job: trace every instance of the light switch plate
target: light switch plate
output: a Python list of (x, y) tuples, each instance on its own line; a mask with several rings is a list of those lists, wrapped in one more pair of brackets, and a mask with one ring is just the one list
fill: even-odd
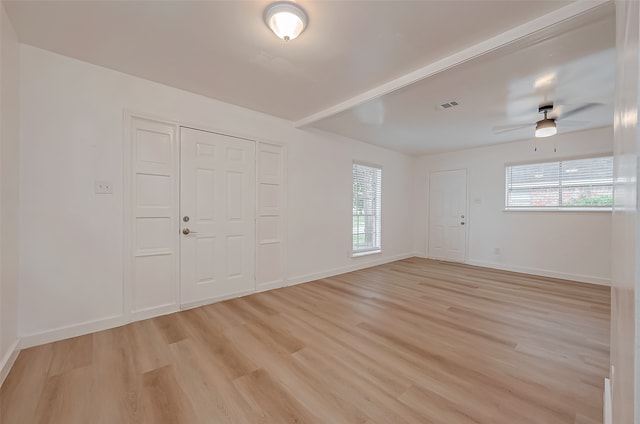
[(95, 184), (95, 193), (98, 194), (112, 194), (113, 192), (113, 188), (112, 183), (103, 181), (96, 181)]

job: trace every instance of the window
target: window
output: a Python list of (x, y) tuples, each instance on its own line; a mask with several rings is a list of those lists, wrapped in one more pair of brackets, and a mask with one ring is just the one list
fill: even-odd
[(511, 210), (610, 210), (612, 206), (613, 190), (613, 160), (612, 156), (583, 159), (509, 166), (506, 167), (506, 185), (505, 208)]
[(380, 235), (381, 227), (381, 180), (382, 168), (355, 163), (353, 164), (353, 176), (352, 180), (353, 186), (352, 247), (352, 255), (355, 256), (372, 253), (376, 253), (381, 251), (381, 239)]

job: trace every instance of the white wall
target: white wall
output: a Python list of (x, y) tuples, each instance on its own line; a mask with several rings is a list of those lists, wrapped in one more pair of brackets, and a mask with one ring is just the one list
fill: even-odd
[[(412, 253), (413, 239), (410, 217), (411, 213), (412, 175), (412, 159), (407, 156), (335, 136), (323, 139), (318, 136), (298, 137), (289, 148), (288, 203), (289, 245), (287, 258), (289, 273), (293, 281), (305, 281), (350, 270), (349, 266), (378, 260), (378, 255), (350, 258), (351, 251), (352, 163), (354, 159), (383, 166), (382, 221), (382, 244), (383, 256)], [(294, 252), (303, 248), (306, 252)], [(349, 181), (348, 187), (344, 182)]]
[[(406, 208), (396, 206), (411, 204), (412, 161), (409, 157), (352, 140), (297, 130), (289, 122), (68, 58), (22, 44), (20, 92), (21, 99), (20, 214), (20, 334), (24, 337), (123, 315), (123, 186), (123, 109), (262, 140), (284, 143), (288, 146), (288, 178), (286, 219), (288, 223), (287, 257), (289, 282), (294, 283), (408, 255), (412, 252), (412, 231)], [(351, 163), (354, 158), (383, 165), (383, 254), (354, 259), (349, 257), (351, 222)], [(113, 182), (114, 195), (94, 195), (94, 180)]]
[[(414, 224), (416, 236), (414, 250), (426, 256), (428, 243), (427, 225), (428, 219), (428, 181), (430, 172), (454, 169), (468, 168), (468, 262), (472, 264), (603, 284), (610, 284), (611, 213), (602, 212), (504, 212), (505, 163), (553, 160), (597, 154), (611, 154), (613, 134), (611, 127), (560, 135), (538, 143), (538, 152), (534, 151), (534, 140), (523, 141), (488, 147), (421, 157), (415, 160), (415, 195), (418, 200)], [(495, 247), (500, 249), (501, 255), (494, 254)], [(553, 152), (553, 145), (557, 146), (557, 153)]]
[(0, 69), (1, 81), (0, 112), (1, 117), (0, 152), (0, 261), (0, 384), (4, 378), (12, 362), (15, 358), (18, 322), (18, 215), (18, 163), (19, 143), (18, 108), (19, 49), (16, 34), (4, 10), (4, 5), (0, 4), (1, 50)]

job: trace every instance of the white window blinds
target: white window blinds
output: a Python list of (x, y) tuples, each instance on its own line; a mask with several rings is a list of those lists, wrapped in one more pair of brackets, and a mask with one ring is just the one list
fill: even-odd
[(382, 185), (381, 181), (382, 169), (377, 167), (353, 163), (353, 176), (352, 180), (353, 186), (352, 247), (352, 254), (355, 256), (362, 254), (379, 252), (381, 249), (381, 191)]
[(612, 205), (613, 189), (613, 160), (611, 156), (603, 157), (509, 166), (506, 167), (506, 185), (505, 208), (511, 210), (525, 209), (554, 210), (595, 210), (610, 209)]

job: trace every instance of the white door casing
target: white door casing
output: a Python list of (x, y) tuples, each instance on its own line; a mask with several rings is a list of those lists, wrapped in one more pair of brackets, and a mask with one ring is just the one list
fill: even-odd
[(464, 262), (466, 258), (467, 222), (467, 173), (466, 169), (435, 172), (430, 174), (429, 204), (429, 211), (428, 256), (432, 258), (457, 262)]
[(181, 146), (180, 211), (180, 289), (182, 305), (193, 305), (207, 303), (215, 299), (228, 298), (255, 290), (255, 142), (205, 131), (182, 127), (180, 131)]

